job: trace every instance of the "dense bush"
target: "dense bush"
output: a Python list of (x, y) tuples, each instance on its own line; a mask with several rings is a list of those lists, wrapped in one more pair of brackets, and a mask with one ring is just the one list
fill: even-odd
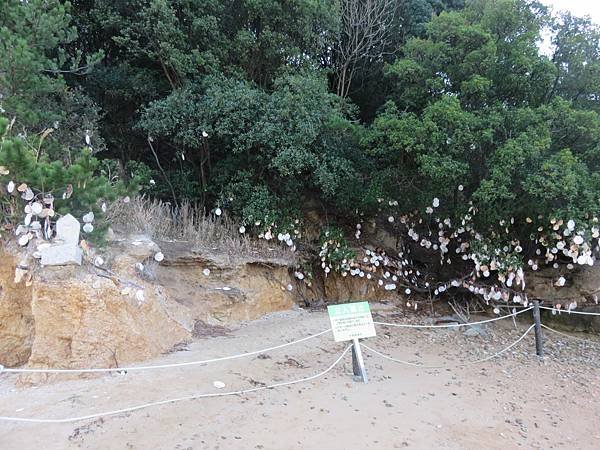
[[(10, 1), (0, 5), (0, 105), (17, 123), (26, 143), (44, 137), (46, 142), (35, 164), (75, 177), (98, 170), (90, 154), (78, 159), (78, 149), (85, 144), (104, 159), (101, 170), (120, 179), (140, 178), (143, 192), (174, 204), (190, 201), (208, 213), (234, 215), (243, 232), (296, 245), (307, 204), (317, 208), (329, 224), (360, 240), (357, 224), (380, 221), (400, 239), (441, 253), (440, 261), (447, 265), (453, 250), (468, 268), (494, 267), (502, 279), (528, 266), (593, 260), (600, 201), (600, 29), (588, 19), (550, 14), (540, 2), (525, 0), (410, 0), (386, 3), (386, 16), (379, 29), (365, 29), (367, 21), (354, 23), (343, 14), (356, 0), (259, 0), (162, 0)], [(551, 30), (551, 48), (540, 51), (544, 30)], [(379, 36), (367, 50), (358, 44), (368, 34)], [(340, 91), (340, 66), (351, 81)], [(385, 4), (378, 0), (368, 3), (375, 8)], [(359, 54), (343, 53), (354, 47)], [(342, 267), (333, 261), (329, 270)]]

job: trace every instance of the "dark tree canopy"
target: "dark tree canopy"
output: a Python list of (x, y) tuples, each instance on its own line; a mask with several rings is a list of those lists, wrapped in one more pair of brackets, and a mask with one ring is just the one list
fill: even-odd
[[(69, 164), (75, 159), (73, 152), (85, 144), (124, 180), (139, 177), (145, 193), (174, 202), (189, 199), (207, 208), (226, 207), (245, 225), (270, 219), (284, 221), (302, 214), (303, 204), (317, 204), (341, 225), (381, 211), (382, 201), (398, 202), (399, 212), (424, 211), (436, 196), (447, 214), (456, 217), (476, 207), (478, 228), (494, 230), (508, 217), (520, 222), (531, 215), (586, 218), (598, 213), (600, 186), (600, 29), (588, 19), (565, 14), (553, 15), (539, 2), (528, 0), (405, 0), (394, 2), (373, 0), (374, 10), (389, 14), (375, 22), (375, 38), (367, 47), (361, 41), (370, 29), (362, 21), (352, 22), (343, 13), (365, 5), (359, 0), (49, 0), (5, 1), (0, 4), (0, 102), (2, 114), (15, 121), (14, 131), (47, 139), (47, 158)], [(350, 63), (351, 75), (340, 92), (339, 75), (345, 71), (340, 49), (361, 49)], [(542, 54), (539, 48), (547, 30), (551, 30), (551, 55)]]

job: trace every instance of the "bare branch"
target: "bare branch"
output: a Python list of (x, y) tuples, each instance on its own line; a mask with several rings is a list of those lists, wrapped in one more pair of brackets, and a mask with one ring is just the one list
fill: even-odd
[(357, 65), (367, 61), (374, 61), (380, 59), (388, 41), (397, 5), (397, 0), (342, 0), (340, 9), (341, 17), (341, 30), (335, 50), (336, 82), (336, 92), (343, 97), (347, 96)]

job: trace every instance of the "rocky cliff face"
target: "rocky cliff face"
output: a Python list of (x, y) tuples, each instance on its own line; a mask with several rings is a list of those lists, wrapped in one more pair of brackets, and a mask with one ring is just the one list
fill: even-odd
[(527, 279), (527, 291), (529, 296), (533, 298), (546, 299), (550, 300), (555, 304), (560, 303), (565, 309), (570, 302), (575, 302), (582, 307), (585, 304), (592, 305), (596, 305), (600, 303), (600, 264), (592, 266), (582, 266), (578, 271), (564, 275), (566, 279), (565, 286), (559, 287), (555, 286), (555, 282), (557, 277), (556, 272), (551, 270), (544, 270), (528, 274)]
[(24, 281), (19, 284), (14, 283), (15, 270), (18, 260), (12, 255), (0, 249), (0, 364), (10, 367), (26, 363), (29, 359), (34, 338), (34, 323), (32, 311), (32, 288), (25, 286)]
[[(293, 306), (293, 296), (287, 289), (290, 282), (287, 268), (282, 262), (241, 259), (232, 260), (204, 252), (194, 252), (185, 244), (161, 243), (161, 247), (141, 235), (112, 243), (105, 251), (106, 259), (100, 268), (87, 263), (80, 267), (49, 267), (37, 269), (29, 287), (14, 282), (16, 258), (7, 251), (0, 252), (0, 364), (10, 367), (24, 365), (35, 367), (77, 368), (90, 367), (116, 367), (156, 356), (191, 338), (205, 324), (227, 325), (244, 320), (253, 319), (270, 312), (288, 309)], [(43, 381), (47, 376), (23, 376), (23, 381)], [(153, 261), (157, 251), (164, 251), (165, 258), (160, 264)]]
[[(309, 305), (325, 300), (332, 302), (359, 300), (381, 301), (401, 299), (401, 294), (386, 291), (356, 277), (342, 277), (335, 274), (315, 280), (311, 288), (291, 277), (288, 262), (283, 260), (224, 255), (205, 250), (195, 250), (183, 242), (153, 242), (142, 235), (114, 240), (102, 253), (105, 259), (99, 267), (88, 263), (80, 267), (55, 267), (37, 268), (30, 282), (15, 283), (15, 267), (22, 263), (12, 252), (0, 249), (0, 364), (10, 367), (17, 366), (72, 368), (97, 367), (116, 367), (144, 360), (168, 351), (178, 344), (189, 340), (214, 325), (228, 325), (257, 318), (268, 313), (292, 308), (296, 303)], [(600, 294), (600, 266), (584, 269), (566, 282), (566, 286), (559, 289), (554, 286), (552, 275), (537, 273), (528, 275), (528, 295), (532, 298), (540, 298), (565, 306), (574, 301), (578, 303), (578, 309), (593, 308)], [(579, 329), (600, 330), (599, 321), (571, 315), (569, 320)], [(45, 380), (45, 376), (24, 377), (23, 381)], [(153, 258), (159, 251), (165, 256), (159, 263)]]
[(555, 287), (556, 274), (549, 270), (532, 273), (528, 277), (527, 293), (532, 298), (542, 299), (545, 303), (560, 306), (559, 313), (546, 310), (542, 310), (542, 321), (549, 326), (568, 330), (579, 331), (600, 332), (600, 317), (587, 315), (571, 314), (564, 312), (570, 304), (576, 303), (578, 311), (600, 313), (600, 265), (584, 266), (576, 272), (566, 275), (567, 280), (564, 287)]
[(175, 243), (161, 242), (160, 246), (165, 256), (164, 261), (154, 269), (155, 280), (158, 285), (163, 286), (168, 297), (188, 309), (195, 320), (201, 320), (209, 324), (219, 325), (254, 319), (270, 312), (289, 309), (294, 306), (295, 295), (293, 282), (290, 277), (286, 261), (281, 260), (241, 257), (230, 257), (226, 255), (190, 250), (186, 243)]

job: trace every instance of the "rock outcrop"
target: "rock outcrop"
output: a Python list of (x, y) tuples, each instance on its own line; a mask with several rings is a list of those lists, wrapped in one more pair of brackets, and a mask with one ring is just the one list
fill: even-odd
[(31, 308), (32, 292), (32, 287), (27, 287), (24, 281), (18, 284), (14, 283), (15, 271), (18, 261), (12, 254), (4, 251), (0, 248), (0, 364), (10, 367), (25, 364), (29, 359), (34, 338), (34, 321)]
[[(186, 242), (155, 242), (144, 236), (130, 236), (126, 238), (112, 240), (99, 259), (90, 254), (88, 260), (100, 261), (97, 265), (87, 262), (82, 266), (38, 267), (32, 277), (19, 275), (20, 283), (15, 283), (15, 268), (23, 266), (23, 262), (6, 249), (0, 249), (0, 364), (10, 367), (16, 366), (72, 368), (117, 367), (154, 357), (195, 336), (209, 334), (212, 329), (254, 319), (271, 312), (291, 309), (296, 302), (311, 305), (324, 301), (335, 302), (358, 300), (398, 300), (402, 296), (397, 290), (387, 291), (358, 277), (334, 275), (313, 280), (312, 287), (290, 276), (289, 261), (276, 259), (224, 254), (205, 249), (195, 249)], [(579, 310), (595, 304), (600, 292), (600, 267), (584, 268), (559, 289), (553, 285), (553, 275), (542, 272), (528, 276), (528, 295), (566, 306), (577, 301)], [(576, 329), (600, 330), (599, 321), (577, 318)], [(44, 376), (23, 377), (23, 381), (39, 381), (48, 378)]]
[(565, 309), (571, 301), (583, 306), (584, 304), (597, 305), (600, 301), (600, 265), (597, 264), (593, 266), (582, 266), (576, 271), (563, 275), (566, 279), (565, 285), (561, 287), (555, 286), (557, 275), (555, 270), (548, 269), (537, 272), (529, 272), (526, 279), (527, 285), (527, 292), (530, 297), (542, 299), (550, 301), (554, 304), (560, 303)]
[(600, 313), (600, 265), (584, 266), (573, 272), (563, 275), (566, 279), (565, 286), (559, 287), (555, 286), (557, 276), (554, 270), (544, 270), (537, 272), (529, 273), (527, 277), (527, 293), (530, 298), (542, 299), (548, 305), (558, 305), (563, 312), (557, 313), (546, 310), (542, 311), (543, 322), (550, 326), (573, 331), (581, 331), (600, 332), (600, 316), (583, 315), (564, 312), (574, 302), (577, 306), (576, 311)]
[[(155, 243), (142, 235), (112, 242), (103, 252), (103, 266), (96, 266), (88, 263), (81, 267), (42, 267), (37, 269), (29, 287), (14, 282), (16, 259), (6, 251), (0, 254), (0, 364), (10, 367), (17, 366), (69, 368), (117, 367), (154, 357), (193, 337), (202, 326), (225, 325), (257, 318), (267, 313), (291, 308), (294, 304), (287, 267), (284, 261), (241, 258), (232, 259), (204, 251), (192, 251), (188, 243)], [(25, 382), (44, 381), (50, 377), (37, 374), (21, 378)], [(158, 252), (165, 253), (159, 264), (154, 258)]]
[(165, 258), (155, 269), (156, 282), (164, 288), (167, 296), (189, 309), (190, 313), (195, 319), (211, 324), (226, 324), (255, 319), (270, 312), (286, 310), (294, 306), (294, 287), (291, 282), (286, 261), (274, 259), (239, 257), (235, 257), (203, 251), (190, 250), (186, 243), (177, 243), (159, 242)]

